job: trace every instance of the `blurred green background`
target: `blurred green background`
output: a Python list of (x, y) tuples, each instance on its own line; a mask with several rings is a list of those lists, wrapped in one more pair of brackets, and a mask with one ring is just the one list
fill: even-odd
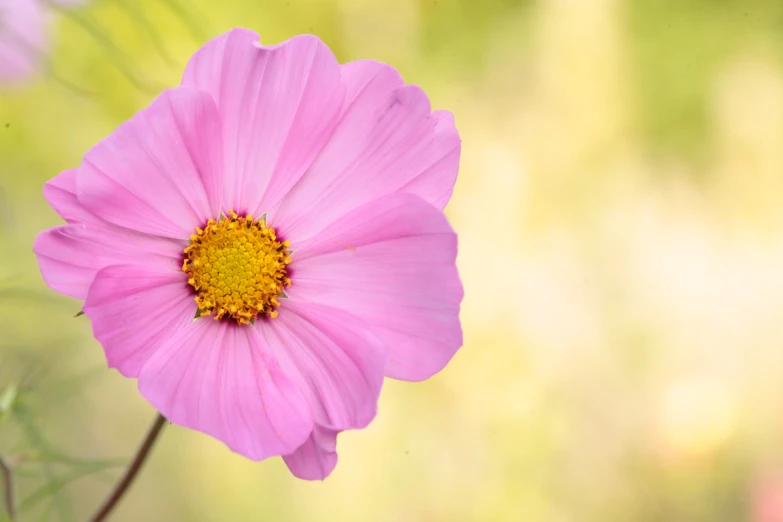
[(429, 93), (435, 108), (453, 110), (463, 141), (461, 173), (447, 213), (461, 237), (459, 263), (466, 290), (462, 313), (466, 344), (443, 373), (422, 384), (387, 382), (377, 418), (366, 431), (344, 433), (339, 441), (340, 464), (323, 484), (293, 479), (280, 459), (251, 463), (206, 436), (174, 426), (167, 429), (146, 469), (112, 520), (418, 522), (456, 521), (607, 522), (783, 522), (783, 2), (775, 0), (103, 0), (81, 9), (50, 13), (55, 44), (49, 65), (24, 88), (0, 92), (0, 452), (14, 460), (23, 520), (84, 520), (103, 498), (155, 415), (130, 381), (109, 369), (84, 317), (73, 319), (81, 304), (46, 289), (30, 247), (37, 232), (60, 223), (41, 195), (42, 184), (62, 170), (76, 166), (84, 152), (166, 87), (176, 85), (188, 57), (208, 38), (237, 25), (255, 29), (268, 44), (305, 32), (320, 35), (343, 62), (366, 57), (388, 62)]

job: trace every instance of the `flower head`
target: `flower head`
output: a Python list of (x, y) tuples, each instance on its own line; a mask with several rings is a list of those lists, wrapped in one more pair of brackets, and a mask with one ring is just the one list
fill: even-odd
[(236, 29), (207, 43), (189, 62), (180, 86), (166, 91), (86, 154), (80, 168), (64, 172), (45, 185), (45, 198), (69, 224), (42, 232), (34, 245), (44, 279), (54, 290), (81, 299), (110, 365), (138, 381), (141, 394), (170, 421), (212, 435), (237, 452), (256, 460), (282, 455), (295, 476), (310, 479), (324, 479), (336, 466), (336, 436), (340, 431), (365, 427), (373, 418), (384, 376), (412, 381), (425, 379), (442, 369), (462, 344), (459, 309), (463, 291), (455, 263), (458, 239), (441, 211), (451, 196), (459, 164), (460, 140), (450, 113), (431, 110), (427, 96), (417, 87), (404, 85), (396, 70), (382, 63), (362, 60), (341, 65), (318, 38), (304, 34), (275, 46), (262, 46), (254, 32)]

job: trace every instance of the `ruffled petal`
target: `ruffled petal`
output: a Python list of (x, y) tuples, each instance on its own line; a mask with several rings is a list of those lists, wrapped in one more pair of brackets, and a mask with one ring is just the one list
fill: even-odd
[(338, 63), (328, 47), (315, 36), (301, 35), (274, 46), (262, 46), (255, 31), (235, 29), (210, 41), (192, 57), (184, 73), (182, 84), (195, 86), (211, 94), (219, 107), (225, 145), (225, 208), (260, 215), (277, 203), (310, 165), (332, 133), (338, 119), (345, 92)]
[(43, 278), (53, 290), (83, 300), (95, 276), (100, 269), (116, 264), (133, 264), (148, 265), (166, 269), (178, 269), (181, 263), (182, 252), (188, 243), (184, 240), (176, 240), (149, 235), (111, 224), (92, 214), (80, 205), (76, 194), (78, 170), (72, 169), (63, 172), (44, 185), (44, 196), (55, 211), (70, 224), (43, 231), (36, 239), (34, 246)]
[(457, 238), (441, 211), (416, 196), (405, 194), (395, 194), (360, 207), (327, 226), (293, 253), (291, 268), (292, 286), (289, 291), (290, 299), (324, 304), (347, 311), (366, 322), (373, 333), (388, 345), (389, 355), (385, 371), (387, 376), (405, 380), (423, 380), (440, 371), (463, 343), (459, 312), (463, 291), (456, 266)]
[(16, 84), (28, 79), (35, 74), (40, 65), (43, 55), (48, 51), (49, 41), (46, 24), (44, 4), (39, 0), (0, 0), (0, 84)]
[(105, 268), (99, 272), (89, 290), (84, 306), (84, 312), (91, 320), (95, 338), (102, 344), (109, 366), (117, 369), (127, 377), (138, 377), (141, 369), (150, 356), (172, 335), (192, 322), (196, 309), (192, 294), (182, 273), (175, 270), (165, 270), (145, 265), (116, 265)]
[(268, 347), (254, 328), (240, 327), (232, 323), (202, 318), (177, 331), (153, 354), (140, 372), (139, 385), (141, 394), (170, 421), (208, 434), (222, 441), (232, 450), (254, 460), (292, 453), (306, 441), (313, 429), (313, 421), (306, 399), (299, 389), (277, 365)]
[(111, 223), (144, 233), (174, 238), (188, 238), (197, 226), (201, 226), (210, 218), (218, 218), (222, 202), (222, 142), (217, 108), (209, 95), (192, 88), (180, 87), (165, 91), (154, 100), (150, 106), (139, 112), (86, 154), (77, 176), (77, 199), (86, 210)]
[(68, 223), (87, 223), (91, 222), (102, 221), (82, 207), (77, 198), (77, 187), (78, 169), (70, 169), (62, 172), (46, 183), (43, 190), (45, 198), (56, 213)]
[(461, 142), (455, 126), (453, 114), (447, 111), (440, 110), (432, 113), (431, 117), (435, 123), (434, 134), (440, 136), (442, 143), (449, 143), (452, 148), (443, 154), (437, 161), (433, 161), (399, 191), (403, 192), (418, 195), (440, 210), (444, 209), (451, 198), (459, 167), (461, 151)]
[(281, 234), (292, 242), (309, 237), (322, 228), (323, 224), (377, 198), (399, 191), (413, 193), (442, 209), (450, 197), (457, 174), (460, 151), (460, 139), (451, 114), (443, 111), (431, 112), (429, 100), (421, 89), (412, 85), (404, 86), (397, 72), (387, 65), (369, 61), (360, 61), (343, 65), (343, 77), (348, 86), (347, 102), (340, 120), (331, 138), (313, 164), (276, 209), (270, 209), (267, 214)]
[(306, 442), (297, 449), (294, 453), (284, 456), (284, 460), (289, 469), (296, 477), (306, 480), (322, 480), (329, 476), (336, 466), (338, 458), (336, 451), (336, 439), (339, 432), (331, 429), (316, 425), (311, 435)]
[(138, 264), (153, 267), (177, 273), (182, 280), (181, 265), (181, 255), (186, 242), (145, 235), (111, 225), (97, 226), (75, 224), (56, 227), (42, 232), (36, 238), (33, 249), (37, 257), (40, 269), (45, 282), (54, 290), (78, 299), (85, 299), (89, 288), (99, 270), (110, 265), (121, 264)]
[(370, 333), (362, 321), (343, 311), (323, 305), (300, 302), (290, 299), (285, 301), (276, 319), (257, 321), (256, 327), (272, 351), (282, 370), (305, 393), (316, 423), (338, 429), (362, 428), (366, 426), (376, 414), (378, 398), (383, 381), (383, 374), (387, 351), (382, 342)]

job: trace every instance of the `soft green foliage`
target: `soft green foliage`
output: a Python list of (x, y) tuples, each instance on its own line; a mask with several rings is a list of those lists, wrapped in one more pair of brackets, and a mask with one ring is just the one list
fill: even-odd
[(684, 155), (692, 159), (704, 160), (716, 152), (709, 130), (712, 123), (709, 102), (715, 77), (728, 60), (743, 52), (763, 52), (779, 58), (783, 55), (783, 4), (774, 0), (630, 0), (624, 8), (627, 14), (630, 56), (635, 75), (634, 79), (640, 94), (642, 123), (654, 153)]

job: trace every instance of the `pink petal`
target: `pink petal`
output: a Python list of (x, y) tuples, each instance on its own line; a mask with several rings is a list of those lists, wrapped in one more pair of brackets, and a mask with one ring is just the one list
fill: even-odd
[(285, 462), (292, 473), (298, 478), (308, 480), (322, 480), (329, 476), (336, 466), (338, 458), (336, 451), (336, 437), (339, 432), (317, 425), (308, 440), (293, 453), (283, 457)]
[(429, 377), (444, 367), (462, 344), (459, 309), (463, 291), (455, 263), (457, 251), (457, 238), (441, 211), (414, 195), (397, 194), (370, 203), (347, 214), (328, 226), (293, 252), (291, 268), (292, 287), (288, 293), (292, 299), (325, 304), (347, 311), (368, 323), (373, 333), (387, 343), (389, 355), (385, 371), (387, 376), (405, 380), (421, 380)]
[(453, 114), (447, 111), (433, 111), (431, 116), (435, 121), (435, 134), (443, 137), (444, 141), (448, 141), (447, 135), (455, 145), (453, 149), (445, 154), (440, 160), (434, 162), (404, 186), (400, 191), (418, 195), (439, 209), (443, 210), (451, 198), (459, 167), (461, 151), (461, 142), (456, 130)]
[(298, 36), (278, 45), (265, 47), (260, 44), (256, 33), (243, 29), (236, 29), (210, 41), (192, 57), (183, 77), (182, 85), (192, 85), (212, 94), (220, 110), (225, 147), (225, 207), (258, 215), (262, 214), (284, 196), (310, 165), (333, 131), (342, 105), (345, 92), (338, 63), (328, 47), (316, 37), (309, 35)]
[(47, 284), (55, 291), (80, 299), (85, 299), (89, 287), (99, 270), (110, 265), (123, 264), (138, 264), (167, 270), (178, 274), (181, 279), (181, 255), (186, 244), (178, 241), (141, 234), (107, 224), (94, 226), (90, 225), (74, 224), (57, 227), (41, 232), (36, 239), (33, 249), (37, 257), (42, 275)]
[(53, 290), (83, 300), (97, 272), (104, 267), (115, 264), (150, 264), (164, 268), (178, 270), (181, 263), (182, 252), (187, 244), (184, 240), (173, 240), (144, 234), (111, 224), (92, 214), (81, 206), (76, 195), (78, 169), (63, 172), (45, 184), (43, 194), (54, 210), (70, 224), (42, 232), (36, 240), (34, 247), (44, 279)]
[(79, 202), (76, 194), (77, 190), (77, 185), (78, 169), (71, 169), (62, 172), (44, 185), (44, 197), (57, 214), (69, 223), (86, 223), (99, 221), (99, 218), (93, 215), (83, 208)]
[(15, 84), (28, 79), (35, 74), (40, 64), (42, 55), (48, 51), (49, 44), (48, 31), (46, 24), (44, 7), (41, 0), (0, 0), (0, 84)]
[(155, 352), (142, 369), (139, 379), (140, 392), (170, 421), (208, 434), (222, 441), (232, 450), (254, 460), (291, 453), (307, 440), (313, 428), (311, 413), (304, 396), (298, 388), (276, 364), (268, 347), (254, 328), (238, 326), (232, 323), (202, 318), (177, 331)]
[(387, 352), (382, 342), (371, 334), (363, 323), (352, 315), (328, 306), (300, 302), (290, 299), (285, 301), (277, 319), (258, 321), (256, 326), (284, 373), (303, 391), (313, 412), (315, 422), (337, 429), (364, 428), (376, 414), (378, 397), (381, 389)]
[(340, 121), (332, 136), (317, 159), (282, 202), (279, 209), (269, 209), (268, 216), (285, 238), (294, 242), (309, 237), (322, 228), (323, 224), (377, 198), (399, 191), (414, 193), (440, 208), (448, 202), (457, 174), (460, 150), (460, 140), (451, 115), (440, 111), (431, 113), (430, 103), (423, 91), (415, 86), (401, 86), (401, 78), (391, 67), (375, 62), (362, 61), (343, 65), (343, 77), (348, 86), (348, 100)]
[(77, 176), (77, 198), (86, 210), (113, 224), (150, 234), (175, 238), (188, 238), (197, 226), (201, 226), (210, 218), (218, 218), (222, 200), (222, 143), (217, 109), (210, 96), (195, 89), (181, 87), (165, 91), (146, 108), (139, 112), (86, 154)]
[(356, 111), (358, 105), (364, 104), (368, 109), (376, 106), (378, 101), (388, 97), (393, 90), (403, 86), (404, 82), (400, 74), (392, 67), (384, 63), (371, 60), (359, 60), (340, 65), (343, 80), (346, 86), (346, 96), (341, 117), (348, 111)]
[(116, 265), (100, 270), (89, 290), (84, 307), (85, 314), (91, 319), (95, 337), (103, 345), (109, 367), (117, 368), (126, 377), (138, 377), (139, 373), (147, 360), (175, 332), (189, 325), (195, 316), (196, 305), (182, 272), (137, 265)]

